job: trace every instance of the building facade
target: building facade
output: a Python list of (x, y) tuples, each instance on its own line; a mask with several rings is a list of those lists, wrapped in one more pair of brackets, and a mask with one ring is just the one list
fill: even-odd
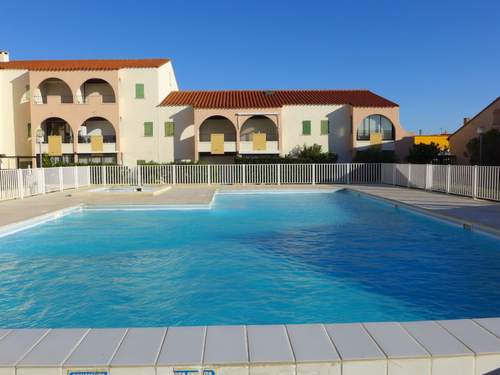
[(469, 164), (470, 158), (467, 152), (467, 144), (470, 140), (479, 136), (478, 131), (479, 129), (485, 132), (491, 129), (496, 129), (500, 131), (500, 96), (492, 102), (472, 118), (464, 118), (463, 126), (449, 136), (451, 154), (455, 155), (459, 164)]
[[(323, 151), (337, 153), (340, 161), (349, 162), (357, 152), (375, 146), (404, 155), (408, 145), (403, 141), (412, 136), (399, 125), (399, 105), (367, 90), (305, 90), (179, 91), (171, 61), (167, 59), (9, 61), (8, 53), (0, 52), (0, 168), (36, 166), (40, 153), (65, 162), (96, 163), (115, 163), (129, 165), (150, 161), (164, 163), (182, 161), (231, 162), (235, 156), (286, 155), (305, 145), (321, 145)], [(43, 129), (43, 139), (35, 136)]]

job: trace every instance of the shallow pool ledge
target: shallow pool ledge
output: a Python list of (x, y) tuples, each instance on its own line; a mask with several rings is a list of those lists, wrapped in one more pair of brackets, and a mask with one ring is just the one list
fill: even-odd
[(340, 375), (368, 374), (372, 375), (415, 374), (484, 374), (500, 368), (500, 317), (486, 319), (407, 322), (287, 325), (268, 325), (109, 329), (0, 329), (0, 374), (19, 375), (108, 375), (210, 375), (225, 374), (246, 375), (250, 374), (283, 375), (289, 374)]

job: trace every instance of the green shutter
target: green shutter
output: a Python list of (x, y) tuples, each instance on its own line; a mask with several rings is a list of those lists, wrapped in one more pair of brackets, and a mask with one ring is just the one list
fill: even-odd
[(329, 134), (329, 120), (321, 120), (321, 134), (324, 135)]
[(137, 83), (135, 87), (135, 97), (138, 99), (143, 99), (144, 97), (144, 84), (138, 83)]
[(164, 125), (164, 129), (165, 137), (172, 137), (174, 136), (175, 128), (174, 122), (165, 122)]
[(144, 122), (144, 136), (147, 137), (152, 137), (153, 135), (153, 122)]
[(304, 120), (302, 123), (302, 135), (310, 135), (311, 133), (311, 121), (307, 120)]

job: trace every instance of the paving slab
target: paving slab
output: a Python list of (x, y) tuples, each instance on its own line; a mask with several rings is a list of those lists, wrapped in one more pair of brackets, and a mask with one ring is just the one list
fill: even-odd
[(133, 328), (129, 329), (111, 362), (111, 367), (132, 366), (154, 366), (161, 348), (166, 332), (166, 328)]
[(447, 331), (441, 326), (435, 322), (429, 321), (421, 321), (417, 322), (412, 322), (400, 323), (433, 357), (466, 356), (475, 354), (466, 347), (466, 346)]
[(222, 364), (226, 365), (231, 364), (248, 364), (249, 360), (248, 353), (246, 331), (246, 326), (209, 326), (207, 330), (204, 357), (203, 364)]
[(303, 325), (287, 325), (286, 327), (296, 362), (333, 362), (341, 360), (324, 328), (324, 326), (317, 324), (305, 324)]
[(473, 321), (468, 319), (462, 319), (458, 320), (451, 320), (437, 321), (442, 326), (463, 343), (470, 349), (477, 354), (493, 354), (500, 353), (500, 339)]
[(205, 337), (206, 331), (206, 327), (198, 326), (200, 327), (170, 327), (167, 331), (163, 345), (157, 362), (158, 366), (181, 365), (202, 365)]
[(110, 362), (119, 345), (124, 337), (127, 331), (126, 329), (92, 329), (86, 336), (65, 362), (64, 367), (96, 367), (107, 366)]
[(14, 330), (0, 340), (0, 367), (5, 367), (14, 366), (48, 331), (47, 329), (17, 329), (19, 330)]
[(345, 324), (333, 324), (325, 325), (326, 329), (339, 353), (342, 360), (377, 360), (386, 359), (385, 354), (380, 349), (365, 329), (362, 324), (356, 323), (347, 323)]
[(479, 319), (474, 319), (475, 322), (496, 336), (500, 338), (500, 318), (483, 318)]
[(364, 326), (389, 359), (394, 358), (422, 358), (429, 357), (429, 355), (421, 345), (403, 329), (399, 323), (389, 322), (387, 323), (365, 323)]
[(249, 355), (250, 363), (295, 363), (295, 361), (287, 335), (285, 326), (281, 325), (263, 325), (259, 326), (255, 325), (247, 326), (248, 343), (249, 347)]
[(45, 335), (42, 340), (38, 342), (28, 354), (18, 363), (17, 367), (60, 367), (76, 346), (84, 337), (88, 330), (86, 329), (58, 329), (56, 330), (52, 330)]

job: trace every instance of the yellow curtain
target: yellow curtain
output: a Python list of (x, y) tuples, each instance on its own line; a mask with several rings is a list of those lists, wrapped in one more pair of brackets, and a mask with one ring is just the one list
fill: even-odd
[(48, 152), (49, 156), (61, 156), (62, 154), (62, 137), (60, 136), (48, 136)]
[(266, 149), (266, 133), (254, 133), (253, 136), (253, 150), (256, 151), (265, 151)]
[(370, 144), (373, 145), (381, 144), (382, 142), (382, 133), (371, 133), (370, 136)]
[(91, 141), (91, 151), (94, 152), (102, 152), (103, 150), (103, 136), (99, 135), (93, 135), (90, 137)]
[(218, 155), (224, 154), (224, 134), (220, 134), (214, 133), (215, 134), (211, 134), (211, 154)]

